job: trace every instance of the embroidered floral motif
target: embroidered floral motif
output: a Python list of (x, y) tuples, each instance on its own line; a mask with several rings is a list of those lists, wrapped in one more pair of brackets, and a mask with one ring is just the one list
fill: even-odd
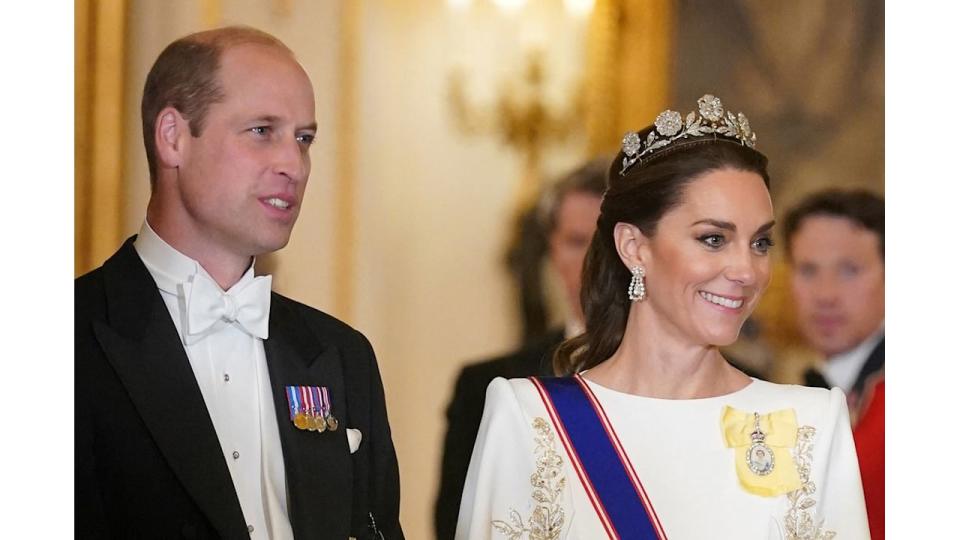
[(816, 519), (812, 509), (816, 505), (816, 501), (812, 496), (816, 491), (815, 483), (810, 479), (812, 463), (813, 438), (816, 432), (815, 428), (808, 426), (803, 426), (798, 429), (798, 440), (794, 454), (794, 458), (801, 480), (801, 487), (787, 494), (790, 506), (785, 518), (785, 526), (787, 534), (787, 540), (831, 540), (837, 534), (833, 531), (827, 531), (823, 529), (822, 518)]
[(536, 471), (531, 475), (530, 480), (533, 490), (531, 496), (537, 504), (532, 513), (525, 523), (518, 511), (512, 509), (510, 513), (510, 522), (496, 520), (492, 522), (494, 528), (511, 540), (521, 540), (526, 532), (528, 540), (555, 540), (559, 538), (564, 522), (564, 512), (559, 503), (560, 495), (564, 489), (566, 482), (562, 470), (563, 462), (556, 450), (554, 435), (547, 421), (538, 417), (533, 420), (533, 427), (536, 432)]

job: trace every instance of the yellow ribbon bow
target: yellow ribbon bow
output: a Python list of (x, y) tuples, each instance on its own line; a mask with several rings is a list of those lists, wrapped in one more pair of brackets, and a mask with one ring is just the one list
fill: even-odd
[(759, 427), (763, 435), (763, 443), (769, 447), (773, 454), (773, 468), (767, 475), (761, 475), (754, 472), (749, 467), (747, 454), (754, 442), (752, 435), (757, 427), (757, 415), (752, 412), (743, 412), (726, 405), (721, 418), (722, 429), (726, 446), (735, 450), (735, 466), (738, 478), (743, 488), (753, 494), (766, 497), (776, 496), (801, 488), (800, 477), (790, 452), (797, 442), (798, 427), (794, 410), (786, 409), (759, 415)]

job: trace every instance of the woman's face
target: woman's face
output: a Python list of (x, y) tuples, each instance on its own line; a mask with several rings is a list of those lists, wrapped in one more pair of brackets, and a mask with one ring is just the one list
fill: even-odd
[(687, 185), (681, 204), (663, 216), (653, 236), (638, 247), (646, 272), (648, 297), (645, 303), (659, 319), (661, 328), (699, 345), (729, 345), (737, 339), (740, 329), (769, 283), (771, 265), (769, 253), (773, 213), (769, 192), (759, 174), (731, 169), (720, 169), (708, 173)]

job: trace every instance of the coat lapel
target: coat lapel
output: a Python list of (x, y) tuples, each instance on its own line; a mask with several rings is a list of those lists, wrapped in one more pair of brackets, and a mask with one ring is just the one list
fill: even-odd
[(94, 332), (108, 359), (127, 389), (136, 409), (174, 472), (219, 534), (227, 539), (247, 536), (242, 511), (212, 422), (174, 324), (153, 280), (135, 252), (131, 238), (104, 266), (108, 321), (94, 323)]
[[(296, 538), (344, 538), (349, 536), (349, 520), (341, 516), (349, 516), (352, 493), (353, 473), (346, 433), (348, 424), (340, 349), (332, 342), (322, 341), (297, 310), (293, 302), (277, 294), (272, 294), (269, 337), (264, 344), (283, 452), (288, 494), (288, 513)], [(286, 386), (326, 386), (333, 402), (333, 413), (341, 423), (338, 431), (313, 432), (296, 429), (291, 420), (285, 390)]]

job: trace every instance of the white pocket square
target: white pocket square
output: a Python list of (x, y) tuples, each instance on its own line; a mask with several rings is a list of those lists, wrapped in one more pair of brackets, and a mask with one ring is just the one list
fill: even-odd
[(359, 447), (362, 439), (362, 434), (359, 430), (351, 428), (347, 428), (346, 433), (348, 441), (349, 449), (351, 454), (355, 453)]

